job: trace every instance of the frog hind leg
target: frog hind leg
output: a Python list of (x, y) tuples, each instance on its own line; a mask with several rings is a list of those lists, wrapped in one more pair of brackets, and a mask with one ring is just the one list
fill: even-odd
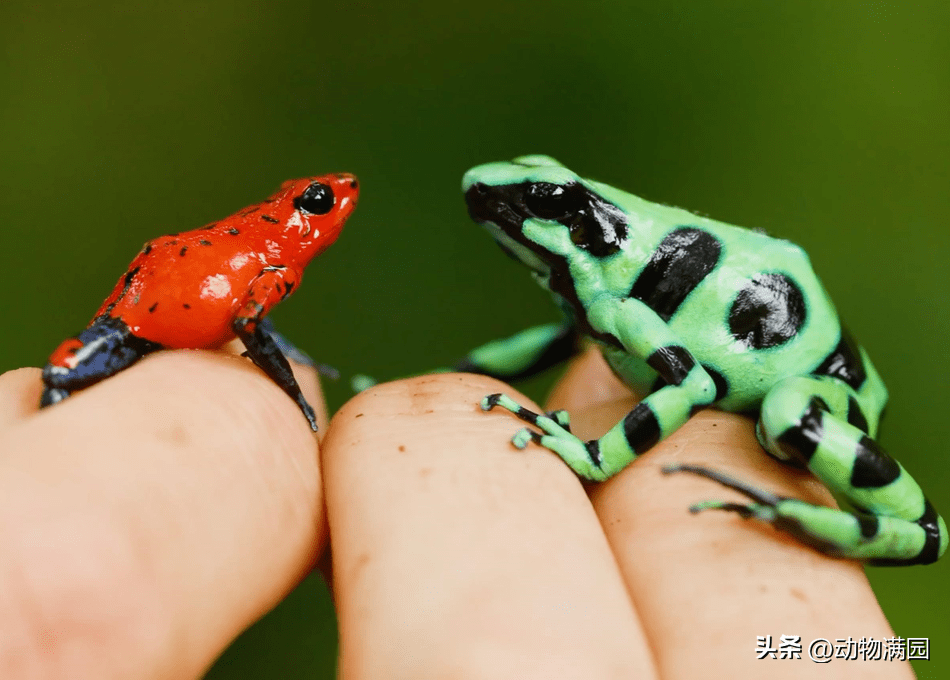
[(854, 408), (861, 395), (834, 378), (800, 376), (782, 380), (766, 395), (757, 431), (762, 445), (775, 457), (802, 465), (854, 506), (855, 512), (838, 510), (762, 492), (707, 469), (689, 465), (671, 466), (667, 472), (684, 471), (704, 476), (737, 490), (753, 500), (749, 505), (714, 501), (697, 504), (690, 510), (721, 509), (766, 522), (825, 553), (884, 566), (934, 563), (946, 550), (948, 542), (947, 526), (926, 498), (915, 480), (866, 433), (876, 427), (877, 412), (865, 423)]
[(76, 391), (92, 385), (125, 369), (146, 355), (163, 348), (160, 344), (133, 335), (125, 322), (119, 318), (103, 315), (98, 317), (76, 337), (64, 341), (52, 354), (42, 373), (43, 387), (40, 404), (42, 408), (63, 400)]
[(248, 357), (296, 403), (306, 418), (313, 432), (318, 432), (315, 412), (303, 395), (288, 361), (270, 332), (266, 331), (267, 325), (262, 325), (264, 307), (250, 299), (232, 324), (235, 333), (241, 340), (246, 349), (243, 355)]

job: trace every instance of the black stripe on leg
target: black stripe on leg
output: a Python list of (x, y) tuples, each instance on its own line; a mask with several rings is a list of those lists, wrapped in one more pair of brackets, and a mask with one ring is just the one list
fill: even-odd
[(703, 368), (711, 378), (715, 386), (716, 390), (715, 401), (719, 401), (729, 394), (729, 384), (727, 380), (721, 372), (704, 363)]
[(826, 375), (838, 378), (857, 391), (865, 382), (867, 375), (857, 345), (846, 330), (842, 328), (840, 341), (836, 347), (812, 373), (816, 375)]
[(921, 516), (915, 523), (922, 527), (925, 532), (925, 542), (920, 552), (916, 557), (909, 559), (896, 559), (890, 558), (869, 560), (868, 564), (876, 566), (907, 566), (931, 564), (939, 559), (940, 533), (937, 513), (930, 501), (926, 499), (924, 511)]
[(926, 537), (925, 544), (916, 560), (912, 564), (929, 564), (934, 562), (939, 558), (940, 534), (937, 512), (929, 500), (925, 500), (925, 508), (922, 515), (916, 522), (926, 531)]
[(828, 410), (827, 404), (819, 397), (812, 397), (799, 422), (787, 429), (775, 439), (780, 448), (791, 460), (797, 460), (807, 465), (813, 456), (824, 435), (823, 424), (823, 413)]
[(658, 348), (647, 358), (646, 363), (664, 378), (668, 384), (679, 385), (684, 381), (696, 364), (691, 354), (685, 347), (674, 345)]
[(850, 483), (852, 487), (863, 489), (883, 487), (891, 483), (899, 477), (901, 473), (900, 467), (878, 444), (868, 437), (864, 435), (856, 445), (855, 456)]
[(634, 409), (630, 411), (624, 419), (623, 424), (625, 438), (634, 453), (640, 454), (651, 448), (660, 440), (660, 428), (659, 423), (652, 409), (648, 404), (641, 402)]
[(847, 422), (861, 430), (865, 433), (868, 433), (868, 422), (860, 406), (855, 398), (849, 395), (848, 400), (848, 407)]
[(873, 514), (854, 514), (857, 520), (859, 525), (862, 537), (866, 539), (870, 539), (877, 535), (879, 528), (879, 517)]
[(539, 415), (530, 410), (520, 406), (514, 413), (518, 418), (527, 422), (534, 425), (537, 425)]
[(602, 457), (600, 452), (599, 441), (595, 439), (585, 442), (585, 447), (590, 458), (594, 465), (600, 468), (601, 466)]

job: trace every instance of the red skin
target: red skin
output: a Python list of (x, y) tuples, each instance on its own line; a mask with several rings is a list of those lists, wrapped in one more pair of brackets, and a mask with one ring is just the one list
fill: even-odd
[[(250, 319), (249, 329), (298, 286), (306, 265), (335, 241), (356, 204), (359, 190), (355, 177), (349, 174), (333, 174), (284, 182), (279, 191), (261, 203), (252, 205), (218, 222), (196, 230), (162, 237), (147, 242), (96, 314), (96, 319), (106, 315), (123, 320), (133, 335), (171, 348), (217, 348), (236, 337), (232, 325), (238, 318)], [(314, 181), (331, 186), (336, 201), (327, 214), (317, 215), (294, 208), (294, 200)], [(83, 344), (74, 338), (63, 342), (50, 357), (49, 364), (75, 368), (76, 352)]]

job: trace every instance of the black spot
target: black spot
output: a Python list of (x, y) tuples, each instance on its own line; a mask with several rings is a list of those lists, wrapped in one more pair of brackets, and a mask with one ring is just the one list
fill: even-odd
[(183, 246), (180, 251), (180, 256), (185, 256), (186, 252), (187, 252), (188, 248), (187, 246)]
[(190, 309), (191, 307), (191, 305), (187, 303), (183, 303), (183, 308), (186, 309)]
[(855, 456), (850, 483), (852, 487), (862, 489), (883, 487), (891, 483), (900, 476), (900, 467), (878, 444), (865, 435), (856, 445)]
[(203, 246), (210, 246), (213, 244), (209, 241), (204, 239), (200, 239), (202, 240), (199, 240), (199, 244)]
[(848, 400), (848, 407), (847, 422), (866, 433), (868, 432), (868, 422), (860, 406), (855, 398), (849, 395)]
[(680, 385), (685, 379), (696, 364), (691, 354), (686, 348), (681, 346), (672, 345), (657, 349), (647, 358), (646, 363), (664, 378), (666, 384)]
[(239, 216), (247, 216), (256, 212), (260, 210), (260, 205), (254, 205), (256, 206), (251, 206), (243, 211), (239, 213)]
[(261, 215), (261, 219), (265, 221), (274, 224), (280, 223), (278, 219), (272, 216), (268, 215)]
[[(139, 271), (141, 267), (135, 267), (127, 272), (124, 278), (124, 285), (126, 289), (130, 286), (135, 276)], [(123, 295), (125, 292), (123, 290)]]
[(176, 239), (172, 239), (172, 240), (165, 243), (166, 247), (168, 245), (178, 245), (179, 241)]
[(325, 184), (318, 182), (311, 182), (303, 194), (294, 198), (293, 203), (295, 209), (304, 211), (311, 214), (318, 215), (328, 214), (335, 204), (335, 197), (331, 187)]
[(716, 390), (715, 401), (719, 401), (728, 395), (729, 391), (729, 383), (723, 374), (719, 371), (704, 363), (702, 366), (714, 383)]
[(766, 349), (780, 345), (788, 341), (797, 334), (805, 322), (806, 314), (804, 297), (799, 287), (790, 277), (778, 273), (756, 274), (736, 296), (729, 314), (729, 325), (731, 333), (736, 339), (751, 349)]
[(836, 347), (812, 373), (816, 375), (826, 375), (837, 378), (856, 390), (860, 388), (865, 382), (867, 375), (857, 346), (850, 334), (842, 328), (840, 341)]
[(201, 228), (203, 230), (211, 230), (215, 229), (218, 223), (217, 222), (213, 222)]
[(157, 307), (158, 303), (159, 302), (155, 302), (148, 308), (148, 312), (151, 313), (153, 313)]
[(354, 189), (358, 187), (358, 181), (354, 178), (350, 183), (350, 188), (352, 188)]
[(827, 403), (819, 397), (812, 397), (807, 408), (803, 412), (799, 422), (791, 426), (776, 438), (778, 444), (791, 462), (799, 462), (806, 466), (813, 456), (824, 435), (823, 424), (823, 413), (828, 410)]
[(648, 404), (641, 402), (628, 413), (623, 422), (624, 435), (628, 444), (636, 454), (640, 454), (650, 449), (660, 440), (660, 427), (657, 419), (653, 411)]
[(631, 288), (629, 296), (643, 302), (654, 311), (665, 321), (669, 321), (688, 296), (718, 264), (721, 255), (722, 245), (712, 234), (696, 227), (679, 227), (667, 235), (659, 245)]
[(286, 297), (290, 295), (292, 290), (293, 289), (295, 284), (291, 281), (287, 281), (284, 285), (285, 285), (285, 292), (284, 297)]
[(148, 255), (151, 251), (153, 247), (151, 244), (147, 244), (149, 245), (146, 245), (143, 251), (143, 255)]
[(232, 235), (240, 235), (240, 231), (236, 228), (232, 227), (228, 229), (228, 233)]

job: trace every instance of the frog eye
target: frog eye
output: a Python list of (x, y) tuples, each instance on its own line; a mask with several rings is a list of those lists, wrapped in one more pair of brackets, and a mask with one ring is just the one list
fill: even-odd
[(302, 210), (315, 215), (323, 215), (329, 213), (335, 203), (335, 198), (332, 189), (328, 185), (317, 182), (312, 182), (304, 192), (304, 193), (294, 199), (293, 204), (295, 209)]
[(548, 220), (557, 220), (576, 213), (581, 207), (577, 192), (570, 191), (570, 187), (544, 182), (530, 184), (525, 192), (524, 199), (525, 206), (532, 214), (541, 219)]

